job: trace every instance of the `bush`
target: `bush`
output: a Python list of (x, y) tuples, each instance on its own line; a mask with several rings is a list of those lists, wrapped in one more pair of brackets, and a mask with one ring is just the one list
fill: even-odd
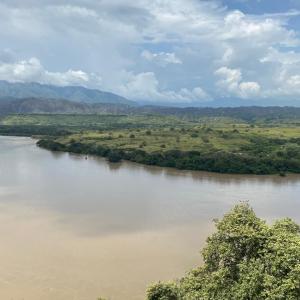
[(209, 138), (205, 136), (204, 136), (202, 137), (201, 138), (204, 143), (209, 143)]
[(179, 295), (178, 292), (176, 285), (171, 283), (159, 283), (161, 282), (158, 283), (153, 285), (148, 288), (147, 293), (147, 300), (178, 300)]
[(123, 155), (120, 151), (114, 150), (111, 151), (110, 150), (107, 156), (108, 161), (113, 163), (120, 162), (122, 159)]

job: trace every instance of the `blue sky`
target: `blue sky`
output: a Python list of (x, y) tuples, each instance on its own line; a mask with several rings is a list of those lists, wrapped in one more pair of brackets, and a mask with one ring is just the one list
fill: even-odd
[(228, 7), (230, 9), (238, 9), (244, 12), (245, 13), (255, 14), (276, 13), (281, 13), (285, 11), (296, 9), (300, 7), (300, 2), (297, 0), (224, 0), (222, 3)]
[(276, 99), (286, 102), (300, 98), (300, 0), (136, 0), (71, 0), (0, 0), (0, 79), (9, 81), (36, 82), (59, 85), (78, 85), (110, 91), (134, 100), (193, 104), (201, 102), (208, 103), (215, 100), (236, 98), (266, 102)]

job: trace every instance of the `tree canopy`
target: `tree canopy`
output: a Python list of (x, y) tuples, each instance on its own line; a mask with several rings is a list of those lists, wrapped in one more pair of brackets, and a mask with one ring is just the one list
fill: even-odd
[(241, 203), (235, 207), (220, 220), (216, 221), (216, 232), (207, 239), (207, 244), (202, 252), (204, 265), (191, 271), (181, 280), (171, 283), (158, 283), (149, 287), (147, 291), (147, 300), (300, 300), (300, 226), (288, 218), (276, 222), (271, 226), (256, 216), (252, 208), (246, 203)]

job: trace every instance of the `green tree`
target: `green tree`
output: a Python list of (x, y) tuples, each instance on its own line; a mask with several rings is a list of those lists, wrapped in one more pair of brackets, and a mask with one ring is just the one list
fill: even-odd
[(236, 206), (221, 220), (216, 222), (216, 232), (207, 241), (207, 245), (202, 252), (204, 261), (203, 266), (190, 272), (176, 284), (169, 285), (177, 299), (169, 297), (170, 292), (164, 294), (164, 289), (160, 289), (162, 297), (146, 299), (151, 300), (226, 300), (300, 300), (300, 227), (290, 219), (279, 220), (273, 226), (269, 226), (256, 216), (252, 208), (246, 202)]
[(159, 283), (153, 285), (148, 288), (147, 293), (147, 299), (150, 300), (177, 300), (179, 296), (178, 289), (176, 285), (177, 284), (169, 283), (163, 283), (159, 282)]

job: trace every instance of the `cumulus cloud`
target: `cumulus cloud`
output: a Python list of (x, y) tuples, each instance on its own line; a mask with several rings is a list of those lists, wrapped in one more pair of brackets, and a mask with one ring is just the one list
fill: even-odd
[(191, 102), (204, 101), (210, 101), (210, 96), (200, 87), (196, 87), (191, 90), (186, 88), (182, 88), (176, 91), (168, 90), (161, 90), (159, 87), (159, 82), (153, 72), (148, 72), (144, 73), (135, 74), (131, 73), (127, 73), (126, 83), (125, 83), (118, 87), (118, 92), (126, 97), (138, 100), (152, 100), (168, 102), (177, 103)]
[[(84, 72), (80, 70), (74, 70), (70, 69), (65, 72), (50, 72), (45, 69), (37, 58), (31, 58), (28, 60), (24, 60), (13, 63), (6, 63), (4, 62), (0, 64), (0, 79), (9, 81), (14, 82), (38, 82), (44, 84), (51, 84), (60, 86), (71, 85), (85, 85), (91, 81), (96, 79), (95, 75), (92, 79), (91, 76)], [(100, 78), (97, 79), (100, 83)]]
[(133, 99), (160, 101), (204, 101), (222, 96), (229, 97), (254, 98), (293, 97), (299, 94), (298, 79), (300, 75), (300, 49), (299, 30), (290, 26), (289, 19), (299, 17), (299, 12), (295, 10), (274, 14), (249, 15), (237, 10), (231, 10), (216, 0), (207, 1), (201, 0), (142, 0), (133, 2), (129, 0), (75, 0), (71, 2), (66, 0), (29, 0), (3, 0), (0, 4), (0, 78), (15, 81), (35, 81), (60, 85), (77, 84), (116, 92)]
[(182, 64), (182, 61), (177, 57), (175, 53), (161, 52), (157, 53), (153, 53), (147, 50), (144, 50), (141, 54), (142, 57), (151, 62), (155, 62), (159, 65), (164, 67), (169, 64)]
[(260, 91), (261, 89), (260, 85), (256, 82), (248, 81), (243, 81), (242, 76), (241, 70), (237, 69), (231, 69), (227, 67), (221, 67), (214, 73), (221, 79), (217, 82), (217, 86), (224, 92), (229, 95), (237, 96), (243, 98), (249, 98), (255, 96), (259, 96)]
[(240, 40), (252, 39), (252, 42), (260, 46), (261, 45), (272, 43), (277, 43), (286, 46), (294, 46), (299, 44), (299, 43), (294, 32), (286, 30), (281, 19), (280, 18), (260, 17), (247, 16), (243, 13), (239, 11), (234, 11), (227, 14), (224, 19), (224, 31), (222, 35), (225, 40), (232, 39), (242, 39)]
[(282, 65), (291, 65), (295, 64), (300, 63), (300, 54), (299, 52), (291, 51), (281, 52), (276, 49), (272, 47), (270, 47), (267, 52), (266, 56), (262, 57), (260, 61), (263, 63), (279, 63)]
[(288, 51), (284, 53), (281, 52), (276, 49), (271, 47), (266, 55), (267, 56), (262, 57), (261, 62), (266, 68), (270, 68), (272, 71), (272, 75), (273, 83), (269, 89), (265, 90), (266, 97), (275, 97), (280, 98), (284, 97), (291, 98), (298, 97), (300, 94), (300, 53), (293, 51)]

